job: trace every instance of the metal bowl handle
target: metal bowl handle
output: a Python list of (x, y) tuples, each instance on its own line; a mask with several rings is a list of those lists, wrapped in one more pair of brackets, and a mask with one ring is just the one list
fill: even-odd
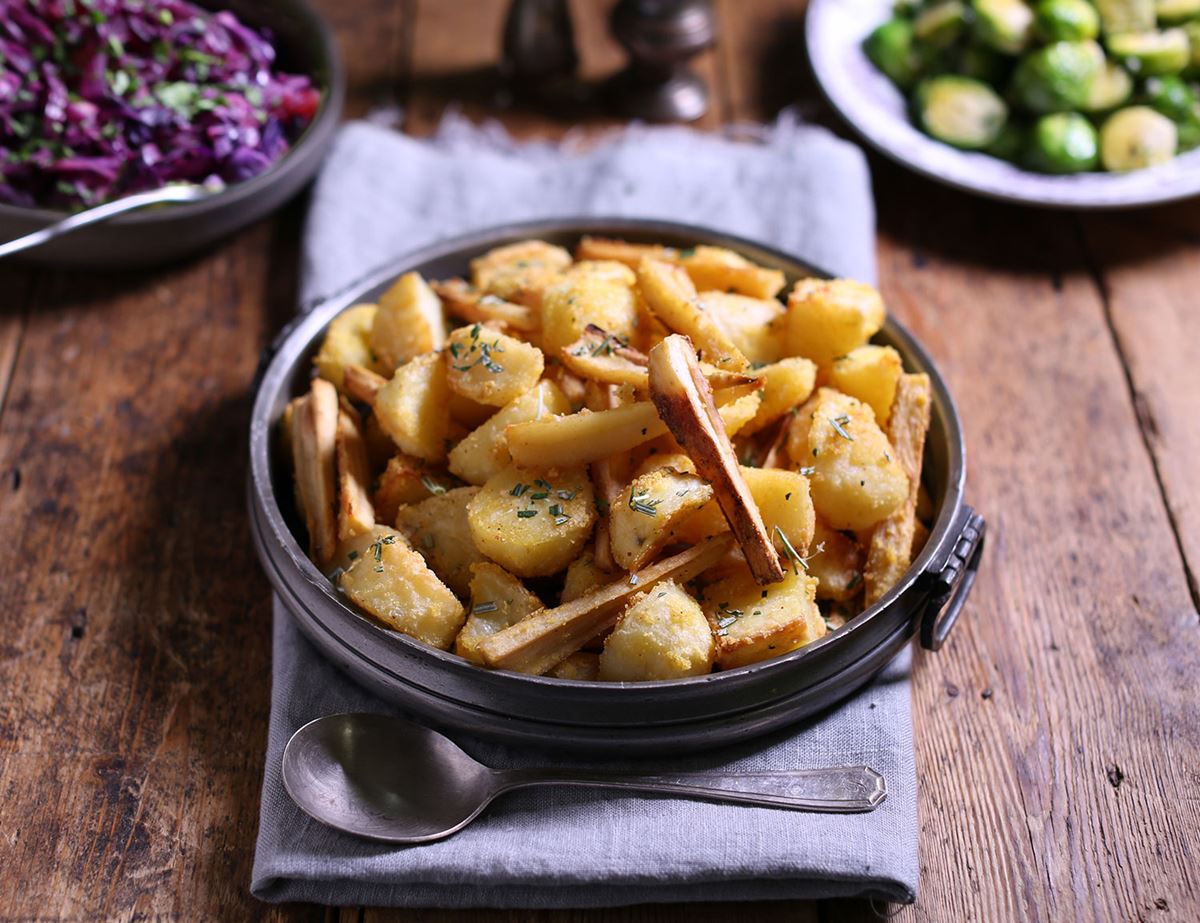
[(928, 650), (939, 651), (956, 622), (973, 585), (985, 543), (986, 521), (969, 506), (963, 505), (958, 518), (959, 528), (951, 552), (939, 571), (929, 573), (933, 584), (921, 622), (920, 632), (921, 646)]

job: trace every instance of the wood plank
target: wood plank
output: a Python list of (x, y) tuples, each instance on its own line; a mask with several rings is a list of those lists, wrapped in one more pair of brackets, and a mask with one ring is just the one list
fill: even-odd
[(271, 262), (271, 254), (294, 251), (294, 239), (273, 248), (273, 224), (263, 223), (207, 255), (156, 273), (48, 276), (29, 321), (0, 428), (0, 470), (21, 472), (0, 491), (0, 625), (0, 681), (7, 692), (0, 703), (0, 807), (8, 843), (3, 867), (5, 912), (15, 918), (95, 919), (139, 912), (195, 919), (245, 918), (255, 906), (248, 893), (269, 698), (269, 592), (249, 545), (243, 493), (249, 385), (261, 349), (283, 316), (263, 307), (272, 279), (294, 279), (294, 260)]
[(355, 0), (351, 3), (332, 0), (314, 0), (314, 4), (336, 36), (342, 51), (347, 83), (346, 118), (359, 118), (372, 115), (387, 121), (392, 114), (398, 122), (402, 115), (400, 108), (408, 76), (407, 69), (411, 51), (414, 0)]
[[(990, 549), (963, 623), (943, 653), (918, 656), (913, 692), (920, 794), (922, 893), (915, 907), (900, 910), (897, 920), (1026, 919), (1143, 919), (1168, 908), (1188, 919), (1200, 912), (1194, 861), (1200, 850), (1198, 803), (1191, 791), (1200, 742), (1190, 687), (1200, 665), (1196, 612), (1104, 312), (1074, 221), (1064, 215), (1036, 214), (967, 198), (872, 158), (880, 215), (880, 277), (889, 306), (931, 348), (956, 397), (968, 433), (969, 498), (991, 521)], [(735, 69), (734, 117), (769, 117), (773, 107), (757, 98), (769, 80), (741, 89), (757, 73), (744, 62), (769, 61), (769, 46), (796, 14), (790, 3), (739, 3), (738, 35), (723, 50)], [(1170, 368), (1162, 374), (1162, 388), (1179, 380)]]
[(1200, 225), (1193, 202), (1163, 208), (1108, 215), (1092, 215), (1082, 218), (1083, 237), (1101, 282), (1113, 335), (1123, 358), (1144, 441), (1154, 460), (1156, 476), (1166, 501), (1181, 554), (1187, 564), (1193, 606), (1200, 607), (1200, 485), (1195, 477), (1200, 450), (1200, 316), (1195, 297), (1200, 288)]
[(37, 271), (17, 265), (9, 265), (0, 270), (0, 288), (11, 294), (0, 308), (0, 420), (3, 415), (7, 396), (29, 312), (32, 308), (37, 281), (39, 277)]

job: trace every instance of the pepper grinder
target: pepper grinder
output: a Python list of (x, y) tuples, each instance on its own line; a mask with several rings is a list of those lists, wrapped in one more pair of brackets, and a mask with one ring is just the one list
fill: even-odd
[(552, 100), (570, 93), (578, 66), (578, 61), (568, 0), (513, 0), (507, 16), (503, 37), (501, 73), (513, 90), (522, 94), (545, 100)]
[(702, 116), (708, 108), (709, 93), (704, 80), (687, 66), (688, 60), (714, 43), (716, 32), (713, 12), (709, 0), (620, 0), (612, 13), (611, 28), (616, 38), (628, 51), (632, 59), (630, 65), (613, 79), (609, 87), (611, 104), (624, 116), (653, 122), (693, 121)]

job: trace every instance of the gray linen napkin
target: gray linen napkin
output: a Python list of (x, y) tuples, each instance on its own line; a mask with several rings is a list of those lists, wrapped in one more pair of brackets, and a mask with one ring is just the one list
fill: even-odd
[[(394, 712), (320, 658), (277, 601), (274, 616), (274, 669), (270, 729), (252, 891), (263, 900), (425, 907), (599, 907), (651, 902), (817, 898), (859, 895), (911, 902), (918, 884), (916, 802), (907, 650), (877, 681), (834, 711), (763, 740), (706, 755), (648, 762), (642, 769), (738, 768), (764, 770), (867, 763), (883, 773), (889, 784), (889, 799), (873, 814), (844, 816), (811, 814), (583, 789), (533, 789), (505, 796), (472, 825), (446, 842), (393, 848), (345, 836), (307, 818), (290, 800), (280, 782), (280, 758), (289, 735), (312, 718), (345, 711)], [(503, 133), (450, 119), (433, 141), (418, 141), (362, 123), (344, 127), (314, 191), (306, 232), (303, 298), (311, 304), (401, 254), (439, 238), (513, 220), (593, 214), (679, 219), (761, 239), (843, 275), (873, 279), (873, 209), (865, 160), (856, 148), (786, 117), (770, 128), (743, 129), (739, 140), (682, 129), (633, 129), (593, 147), (514, 145)], [(521, 751), (459, 736), (457, 742), (478, 758), (497, 766), (580, 762), (557, 755)]]

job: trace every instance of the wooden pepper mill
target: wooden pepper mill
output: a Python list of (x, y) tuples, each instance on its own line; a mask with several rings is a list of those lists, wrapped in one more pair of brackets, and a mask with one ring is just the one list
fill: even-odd
[(716, 32), (713, 12), (709, 0), (620, 0), (612, 13), (611, 28), (616, 38), (628, 51), (632, 60), (628, 68), (615, 77), (608, 88), (611, 105), (624, 116), (653, 122), (692, 121), (702, 116), (708, 108), (709, 94), (704, 80), (687, 66), (688, 60), (714, 43)]

